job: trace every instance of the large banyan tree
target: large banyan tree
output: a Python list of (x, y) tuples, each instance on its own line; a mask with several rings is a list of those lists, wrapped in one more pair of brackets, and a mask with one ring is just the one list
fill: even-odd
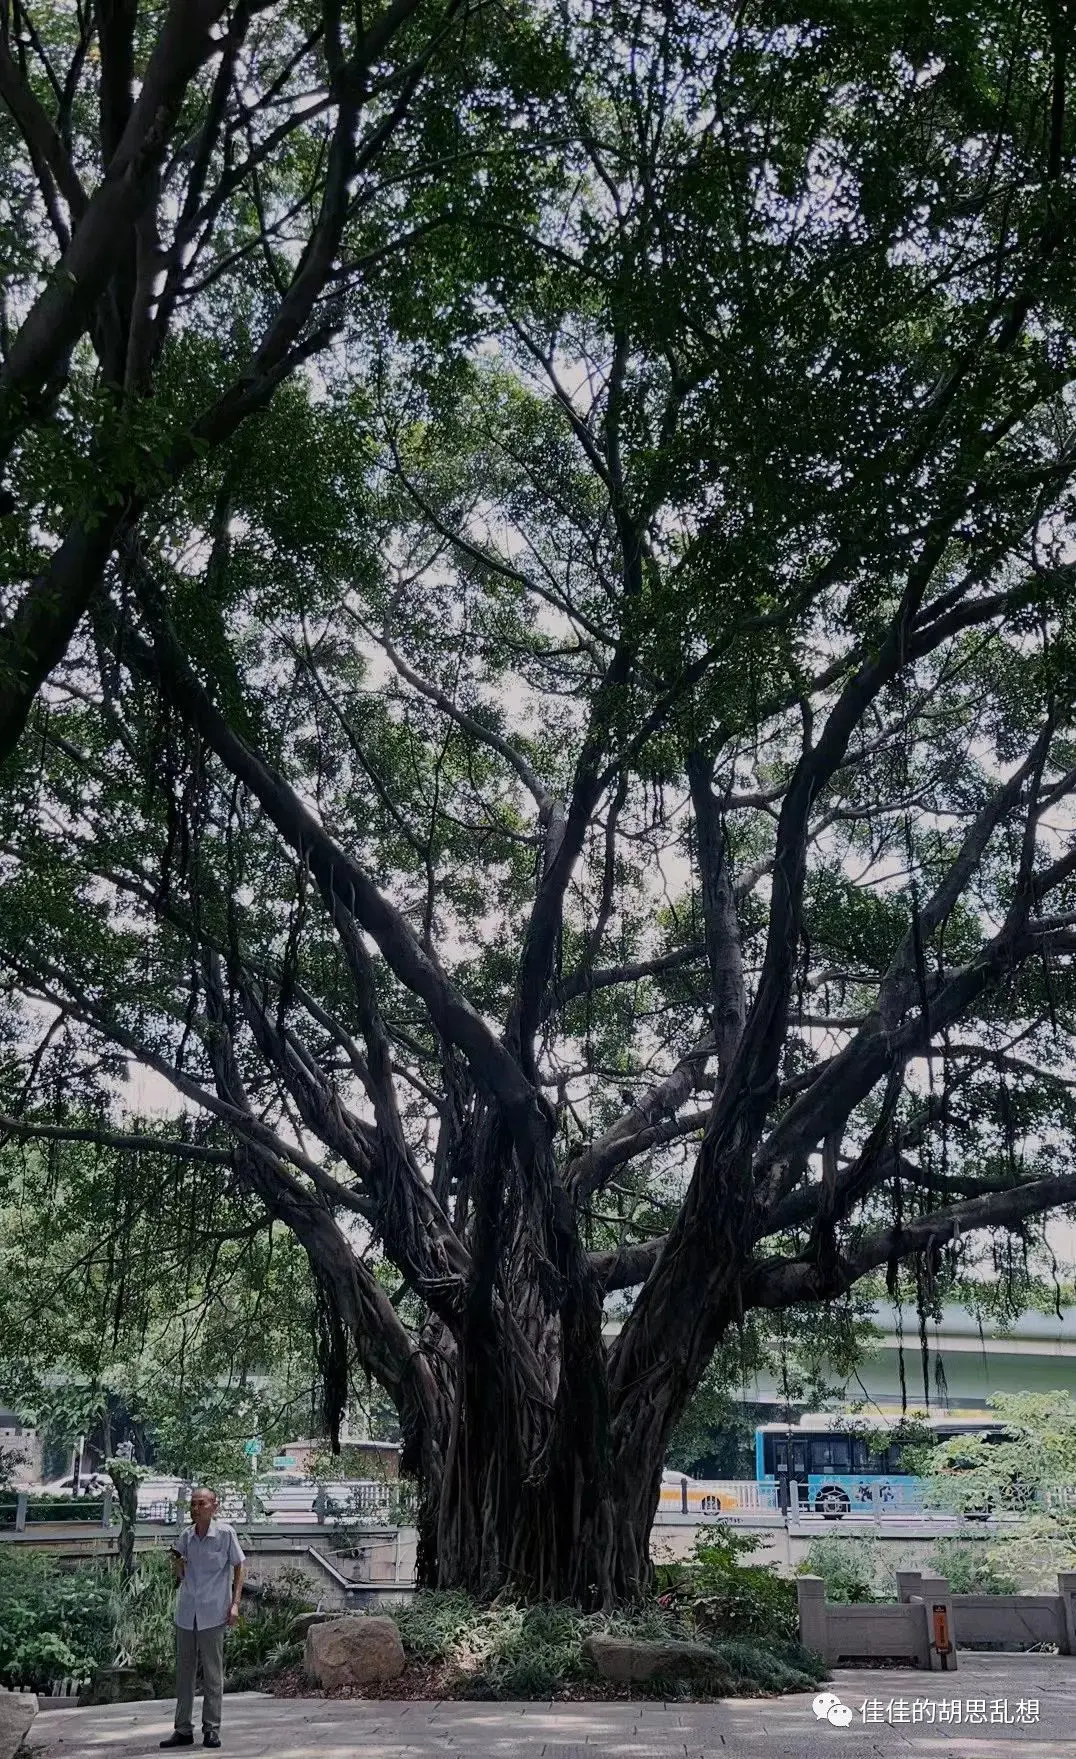
[[(153, 193), (158, 230), (182, 225), (182, 180), (248, 167), (247, 195), (195, 281), (169, 257), (180, 317), (134, 382), (105, 366), (115, 311), (107, 298), (11, 451), (10, 605), (29, 566), (59, 568), (72, 506), (98, 489), (110, 509), (93, 564), (4, 774), (0, 948), (11, 1000), (4, 1079), (8, 1129), (118, 1135), (112, 1072), (136, 1064), (169, 1083), (179, 1121), (151, 1137), (221, 1150), (233, 1181), (302, 1242), (319, 1294), (330, 1406), (355, 1362), (392, 1395), (422, 1491), (421, 1572), (428, 1583), (605, 1601), (641, 1593), (666, 1441), (718, 1347), (754, 1312), (841, 1301), (862, 1278), (910, 1274), (926, 1302), (978, 1239), (1035, 1238), (1043, 1216), (1076, 1201), (1071, 1149), (1076, 883), (1072, 518), (1076, 466), (1071, 47), (1063, 8), (974, 6), (941, 21), (915, 10), (555, 4), (505, 16), (484, 47), (481, 21), (397, 3), (407, 54), (356, 79), (377, 96), (363, 137), (334, 62), (378, 22), (335, 19), (283, 115), (318, 114), (287, 163), (251, 144), (305, 46), (228, 83), (215, 138), (193, 129), (173, 156), (180, 194)], [(343, 151), (347, 170), (324, 280), (251, 416), (243, 361), (313, 263), (307, 185)], [(39, 104), (5, 137), (59, 212), (66, 95), (34, 79)], [(85, 450), (105, 406), (129, 440), (144, 419), (155, 459), (118, 502), (131, 444)], [(250, 417), (197, 436), (213, 396)], [(333, 332), (313, 368), (299, 358), (318, 312)], [(23, 217), (27, 257), (41, 248), (41, 219)], [(38, 51), (22, 4), (21, 60)]]

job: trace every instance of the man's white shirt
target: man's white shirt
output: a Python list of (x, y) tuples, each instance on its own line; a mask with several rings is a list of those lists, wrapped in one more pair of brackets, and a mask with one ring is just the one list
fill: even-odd
[(203, 1539), (190, 1524), (179, 1536), (173, 1549), (186, 1563), (176, 1603), (175, 1622), (181, 1628), (206, 1630), (226, 1624), (232, 1603), (232, 1575), (235, 1567), (244, 1563), (245, 1556), (232, 1525), (213, 1518)]

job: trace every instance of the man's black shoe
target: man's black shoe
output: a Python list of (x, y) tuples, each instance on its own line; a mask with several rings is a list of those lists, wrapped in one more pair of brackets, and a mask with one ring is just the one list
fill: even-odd
[(203, 1746), (207, 1748), (220, 1748), (221, 1742), (219, 1734), (214, 1731), (207, 1731), (203, 1737)]
[(172, 1748), (194, 1746), (194, 1733), (187, 1734), (174, 1732), (169, 1737), (159, 1743), (161, 1748)]

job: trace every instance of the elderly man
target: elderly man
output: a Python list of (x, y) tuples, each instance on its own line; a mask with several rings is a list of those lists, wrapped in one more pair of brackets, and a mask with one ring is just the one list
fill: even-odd
[(172, 1550), (173, 1572), (179, 1587), (175, 1613), (177, 1648), (177, 1700), (174, 1733), (160, 1744), (163, 1748), (194, 1745), (193, 1714), (196, 1668), (200, 1663), (203, 1689), (203, 1745), (208, 1748), (219, 1748), (223, 1681), (224, 1630), (235, 1624), (239, 1616), (245, 1557), (233, 1528), (216, 1517), (217, 1497), (211, 1489), (199, 1488), (191, 1495), (191, 1524), (184, 1529)]

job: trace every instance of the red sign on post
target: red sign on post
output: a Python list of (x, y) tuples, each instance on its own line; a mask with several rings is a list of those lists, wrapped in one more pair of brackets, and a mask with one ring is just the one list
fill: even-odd
[(933, 1645), (940, 1654), (947, 1655), (953, 1650), (950, 1635), (948, 1609), (945, 1604), (935, 1604), (933, 1608)]

